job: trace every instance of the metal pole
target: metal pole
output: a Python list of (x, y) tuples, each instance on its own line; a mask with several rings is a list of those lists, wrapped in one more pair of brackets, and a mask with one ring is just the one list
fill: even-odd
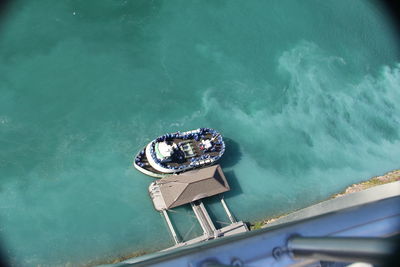
[(204, 233), (208, 238), (213, 237), (216, 230), (216, 229), (204, 206), (202, 202), (198, 200), (199, 201), (193, 202), (191, 202), (191, 205), (194, 212), (202, 228)]
[(228, 208), (226, 202), (225, 202), (223, 197), (222, 196), (221, 201), (222, 205), (225, 210), (226, 214), (227, 212), (228, 217), (231, 222), (232, 223), (236, 223), (236, 220), (235, 219)]
[(302, 258), (342, 262), (353, 262), (357, 261), (375, 263), (381, 263), (395, 251), (395, 243), (389, 239), (385, 238), (371, 238), (349, 237), (304, 237), (296, 236), (288, 239), (288, 248), (294, 258)]
[(177, 235), (169, 218), (168, 214), (166, 210), (162, 210), (162, 214), (163, 214), (168, 226), (173, 238), (175, 243), (178, 244), (179, 242), (180, 244), (179, 239)]

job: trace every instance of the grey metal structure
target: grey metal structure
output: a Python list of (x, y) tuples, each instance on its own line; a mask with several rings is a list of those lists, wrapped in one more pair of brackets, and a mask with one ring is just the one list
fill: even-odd
[[(149, 187), (149, 193), (156, 210), (161, 211), (166, 221), (168, 228), (175, 243), (175, 246), (165, 249), (168, 250), (205, 241), (248, 231), (247, 225), (241, 221), (237, 222), (229, 210), (225, 201), (222, 197), (221, 202), (226, 213), (232, 224), (219, 229), (216, 228), (207, 211), (204, 205), (200, 200), (204, 198), (216, 195), (230, 190), (229, 185), (220, 165), (215, 165), (210, 167), (189, 171), (179, 175), (175, 175), (155, 181)], [(189, 203), (203, 231), (203, 235), (197, 237), (193, 239), (184, 241), (179, 238), (169, 217), (168, 212), (169, 209)]]
[[(384, 240), (400, 233), (400, 181), (390, 184), (347, 195), (346, 201), (342, 201), (343, 198), (334, 199), (297, 212), (291, 221), (284, 217), (282, 223), (278, 221), (271, 226), (258, 230), (240, 234), (212, 241), (200, 243), (184, 247), (134, 258), (112, 266), (189, 266), (194, 267), (217, 266), (321, 266), (320, 260), (350, 261), (359, 260), (374, 262), (391, 251), (391, 245)], [(380, 242), (387, 245), (375, 245)], [(366, 241), (362, 246), (359, 241)]]
[(395, 252), (396, 246), (395, 240), (384, 238), (352, 237), (308, 237), (294, 236), (288, 240), (287, 248), (293, 256), (294, 258), (303, 259), (312, 259), (328, 261), (355, 262), (354, 261), (374, 263), (378, 264), (384, 261), (390, 255)]

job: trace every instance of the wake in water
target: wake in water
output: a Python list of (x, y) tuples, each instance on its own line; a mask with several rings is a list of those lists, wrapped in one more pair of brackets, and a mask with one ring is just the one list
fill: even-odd
[[(340, 189), (348, 184), (397, 167), (400, 156), (400, 134), (399, 130), (400, 112), (396, 105), (400, 100), (400, 92), (397, 87), (400, 82), (400, 64), (391, 67), (385, 66), (375, 75), (367, 74), (363, 76), (351, 75), (347, 74), (346, 61), (342, 58), (329, 55), (312, 42), (301, 42), (294, 48), (284, 52), (278, 59), (277, 71), (288, 80), (287, 85), (280, 89), (274, 88), (273, 84), (266, 84), (262, 87), (252, 87), (242, 83), (233, 82), (207, 89), (203, 95), (201, 113), (190, 118), (202, 117), (216, 125), (224, 125), (224, 135), (240, 142), (244, 160), (234, 168), (241, 180), (240, 185), (243, 192), (259, 197), (259, 203), (269, 203), (271, 196), (281, 203), (278, 208), (264, 209), (260, 209), (260, 214), (267, 215), (275, 211), (289, 210), (320, 199)], [(242, 179), (250, 180), (258, 186), (253, 186)], [(250, 219), (256, 217), (249, 214)]]
[[(203, 115), (217, 124), (228, 124), (227, 131), (245, 143), (244, 148), (261, 167), (289, 174), (299, 174), (299, 169), (303, 172), (315, 168), (322, 168), (361, 167), (365, 164), (360, 155), (374, 157), (399, 147), (399, 133), (398, 128), (400, 113), (396, 106), (400, 98), (398, 87), (400, 83), (400, 65), (393, 67), (384, 67), (376, 77), (367, 75), (357, 80), (346, 76), (344, 69), (346, 62), (341, 58), (327, 55), (313, 43), (303, 42), (294, 48), (283, 53), (278, 62), (278, 69), (282, 75), (288, 76), (288, 83), (283, 96), (271, 101), (266, 92), (273, 85), (268, 85), (263, 88), (250, 88), (243, 84), (229, 83), (230, 90), (226, 88), (210, 88), (203, 94)], [(238, 124), (246, 131), (234, 131)], [(219, 92), (229, 90), (229, 96)], [(249, 132), (254, 139), (245, 138)], [(383, 149), (385, 145), (395, 147)], [(265, 149), (259, 150), (261, 143)]]

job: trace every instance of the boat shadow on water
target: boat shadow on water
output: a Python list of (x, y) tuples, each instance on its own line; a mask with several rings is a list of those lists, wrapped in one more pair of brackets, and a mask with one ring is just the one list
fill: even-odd
[(230, 187), (230, 191), (224, 193), (224, 198), (228, 199), (235, 196), (242, 194), (242, 190), (240, 185), (238, 179), (233, 170), (231, 170), (225, 172), (225, 175), (228, 181)]
[(220, 165), (224, 168), (228, 168), (233, 166), (239, 162), (242, 157), (242, 153), (241, 153), (239, 144), (232, 139), (225, 137), (224, 136), (225, 147), (226, 147), (224, 156), (220, 158)]
[(242, 155), (239, 144), (232, 139), (224, 137), (224, 141), (226, 145), (225, 155), (221, 158), (219, 163), (223, 169), (227, 169), (229, 170), (224, 170), (224, 173), (227, 179), (230, 186), (230, 191), (224, 193), (224, 197), (228, 199), (229, 198), (242, 194), (242, 190), (239, 182), (237, 177), (232, 169), (229, 169), (235, 165), (242, 159)]

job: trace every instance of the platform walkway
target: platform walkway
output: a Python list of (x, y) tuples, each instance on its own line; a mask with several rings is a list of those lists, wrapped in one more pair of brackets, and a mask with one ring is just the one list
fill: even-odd
[(222, 197), (221, 202), (232, 224), (219, 229), (216, 228), (207, 211), (204, 205), (201, 201), (197, 201), (190, 203), (193, 210), (200, 225), (203, 230), (203, 235), (187, 241), (180, 241), (172, 224), (171, 223), (166, 210), (164, 210), (162, 214), (164, 215), (166, 221), (171, 234), (175, 242), (175, 246), (162, 250), (164, 251), (188, 245), (195, 244), (201, 242), (226, 236), (232, 235), (249, 231), (248, 227), (245, 223), (241, 221), (237, 222), (229, 210), (223, 198)]

